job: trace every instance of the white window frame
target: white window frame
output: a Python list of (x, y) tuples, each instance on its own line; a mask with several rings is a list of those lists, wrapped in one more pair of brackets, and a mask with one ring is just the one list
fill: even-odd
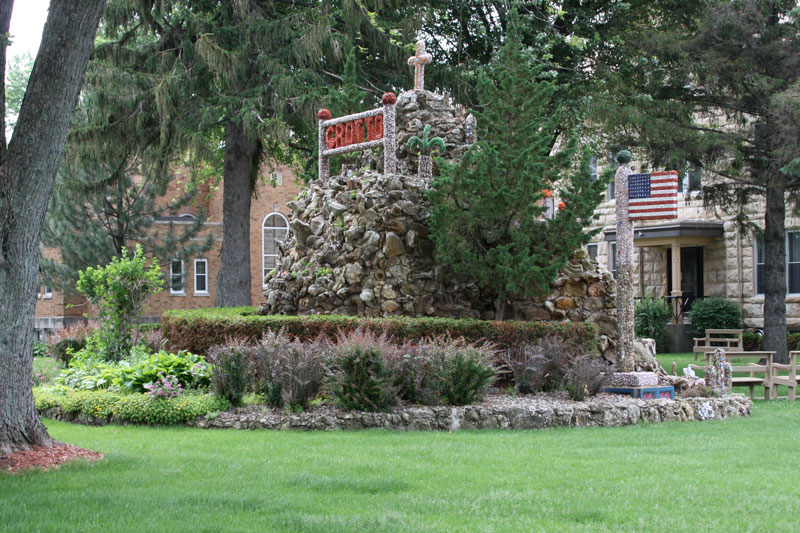
[[(186, 285), (185, 274), (185, 265), (183, 259), (174, 259), (170, 261), (170, 279), (169, 277), (170, 285), (170, 295), (186, 295), (185, 289)], [(181, 268), (179, 275), (181, 280), (181, 289), (176, 291), (173, 287), (173, 279), (176, 274), (173, 269), (176, 262), (180, 262)]]
[(800, 260), (796, 260), (790, 263), (790, 248), (789, 244), (790, 240), (790, 236), (794, 234), (800, 234), (800, 231), (794, 230), (786, 230), (785, 255), (785, 259), (786, 263), (785, 267), (786, 273), (786, 285), (787, 295), (800, 295), (800, 292), (790, 292), (790, 265), (800, 265)]
[(763, 287), (759, 293), (758, 274), (759, 265), (763, 269), (765, 263), (759, 263), (759, 252), (763, 244), (763, 236), (760, 240), (758, 235), (754, 235), (753, 240), (754, 253), (753, 254), (753, 281), (754, 295), (764, 297)]
[(589, 165), (590, 177), (590, 181), (597, 181), (599, 175), (598, 172), (598, 160), (595, 153), (590, 157)]
[(616, 279), (617, 274), (616, 269), (617, 268), (616, 261), (617, 244), (616, 241), (609, 241), (608, 254), (608, 267), (614, 278)]
[[(264, 280), (266, 278), (267, 270), (266, 261), (267, 257), (275, 257), (277, 260), (278, 254), (276, 253), (266, 254), (266, 246), (265, 231), (268, 229), (285, 229), (287, 233), (287, 237), (290, 229), (287, 217), (281, 213), (276, 211), (273, 211), (265, 216), (262, 222), (262, 287), (266, 287)], [(274, 215), (279, 216), (286, 225), (282, 227), (272, 226), (266, 226), (267, 219)]]
[(270, 173), (270, 184), (276, 187), (283, 186), (283, 175), (281, 171), (275, 171)]
[[(210, 278), (208, 268), (208, 260), (203, 258), (199, 259), (195, 259), (193, 264), (194, 280), (194, 290), (193, 294), (205, 296), (209, 295), (209, 280)], [(203, 275), (205, 279), (205, 290), (198, 290), (198, 280), (199, 276), (197, 270), (197, 264), (204, 264), (204, 271)]]

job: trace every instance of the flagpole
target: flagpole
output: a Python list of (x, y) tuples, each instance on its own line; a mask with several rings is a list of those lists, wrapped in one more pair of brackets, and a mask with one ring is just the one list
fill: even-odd
[(632, 157), (630, 151), (624, 150), (616, 154), (616, 159), (619, 164), (615, 177), (616, 220), (617, 218), (616, 247), (617, 294), (616, 298), (618, 335), (617, 358), (620, 372), (631, 372), (635, 370), (633, 352), (634, 330), (634, 308), (632, 287), (633, 236), (632, 225), (629, 214), (629, 176), (631, 172), (629, 164)]

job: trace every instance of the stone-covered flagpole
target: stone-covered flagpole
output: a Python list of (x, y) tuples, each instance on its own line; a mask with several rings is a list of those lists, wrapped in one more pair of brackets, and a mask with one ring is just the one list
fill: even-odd
[(318, 179), (328, 179), (330, 175), (330, 162), (328, 157), (324, 155), (325, 150), (328, 148), (326, 143), (325, 128), (323, 125), (324, 121), (331, 119), (331, 114), (329, 110), (323, 108), (318, 113)]
[(617, 226), (616, 239), (616, 254), (615, 262), (617, 274), (617, 294), (616, 298), (618, 331), (617, 358), (620, 372), (631, 372), (635, 370), (633, 352), (634, 330), (634, 306), (632, 290), (633, 286), (632, 279), (633, 241), (632, 223), (629, 217), (629, 191), (628, 182), (631, 171), (629, 164), (632, 157), (630, 151), (624, 150), (617, 154), (616, 159), (619, 165), (615, 175), (615, 193)]
[(396, 103), (397, 99), (395, 94), (391, 92), (387, 92), (382, 96), (383, 112), (383, 130), (384, 158), (384, 174), (394, 174), (397, 170), (397, 158), (396, 154), (397, 150), (396, 141)]

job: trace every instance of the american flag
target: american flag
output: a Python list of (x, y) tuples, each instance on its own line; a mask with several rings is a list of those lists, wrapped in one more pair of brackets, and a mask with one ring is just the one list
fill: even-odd
[(672, 219), (677, 218), (678, 171), (663, 171), (646, 174), (633, 174), (629, 176), (628, 186), (629, 202), (629, 217), (630, 221), (639, 220), (649, 220)]

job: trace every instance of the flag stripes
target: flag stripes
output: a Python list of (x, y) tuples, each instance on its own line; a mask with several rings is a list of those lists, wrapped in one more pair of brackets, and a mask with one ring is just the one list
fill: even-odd
[(629, 176), (628, 186), (629, 202), (629, 217), (630, 221), (639, 220), (656, 220), (677, 218), (678, 171), (662, 171), (648, 174), (633, 174)]

